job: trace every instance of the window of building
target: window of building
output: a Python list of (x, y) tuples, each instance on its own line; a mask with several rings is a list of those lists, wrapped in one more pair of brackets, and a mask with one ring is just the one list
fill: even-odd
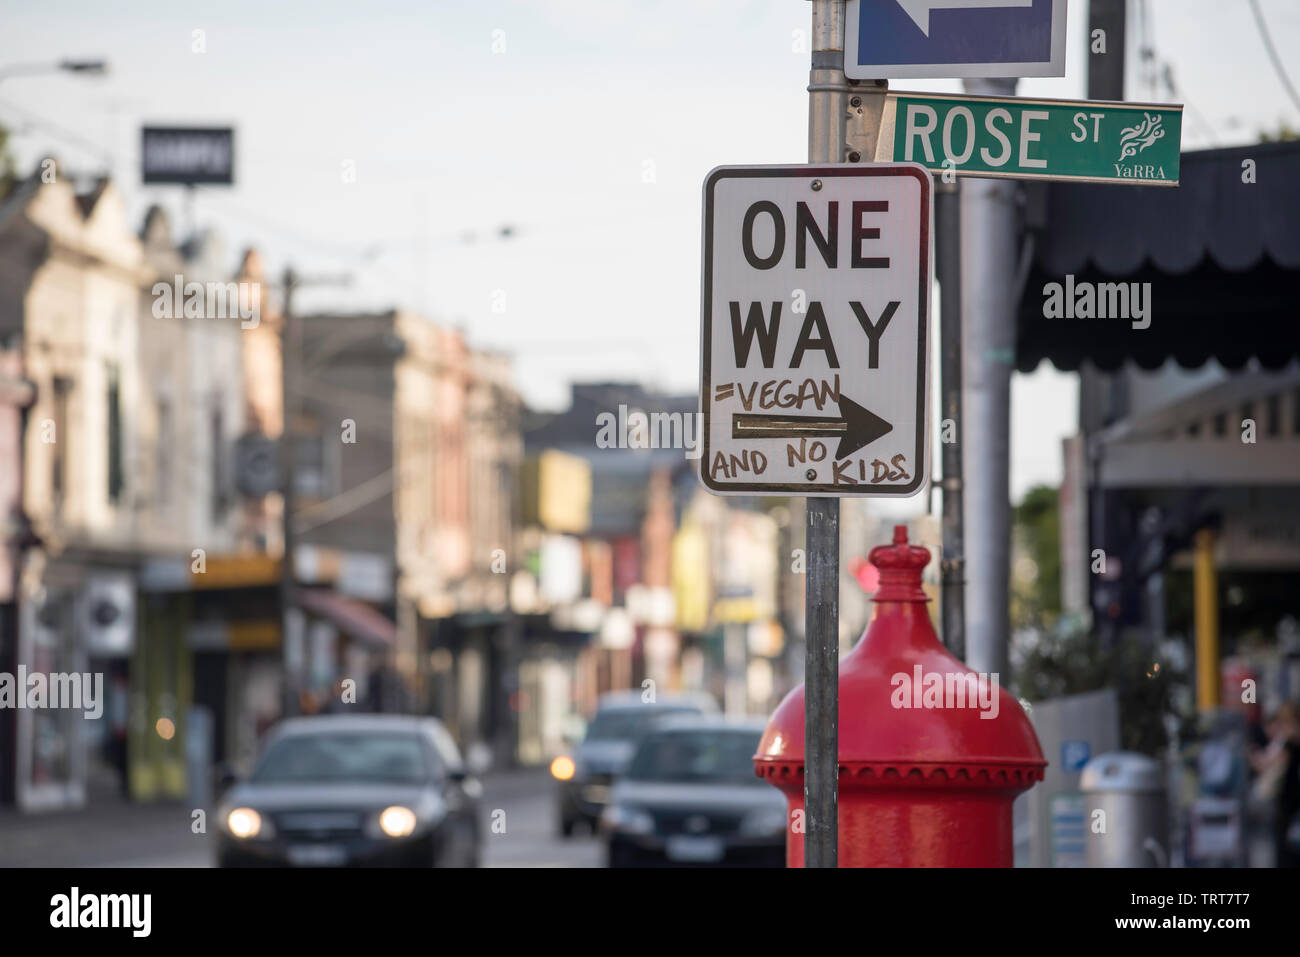
[(210, 428), (212, 471), (212, 520), (218, 523), (224, 519), (229, 503), (229, 497), (227, 488), (228, 470), (227, 458), (225, 452), (224, 405), (221, 394), (217, 393), (212, 398), (210, 408)]
[(68, 433), (68, 412), (73, 383), (71, 379), (63, 377), (55, 377), (52, 384), (52, 413), (53, 432), (51, 446), (51, 484), (54, 512), (58, 514), (62, 513), (68, 490), (68, 456), (67, 451), (70, 445)]
[(157, 432), (155, 450), (155, 492), (156, 500), (159, 505), (167, 505), (171, 499), (171, 489), (174, 481), (173, 468), (174, 449), (173, 412), (171, 400), (163, 395), (157, 399)]
[(120, 372), (116, 363), (108, 363), (106, 374), (107, 383), (106, 396), (107, 431), (107, 488), (108, 500), (115, 505), (119, 502), (124, 488), (123, 443), (121, 405)]

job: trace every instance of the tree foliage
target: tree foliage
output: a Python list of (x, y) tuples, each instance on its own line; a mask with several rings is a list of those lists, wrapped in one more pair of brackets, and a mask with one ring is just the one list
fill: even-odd
[(16, 163), (9, 144), (10, 134), (9, 130), (0, 124), (0, 200), (7, 196), (17, 180), (17, 172)]
[(1028, 628), (1054, 629), (1061, 613), (1060, 596), (1061, 577), (1058, 496), (1056, 488), (1037, 486), (1028, 491), (1013, 513), (1015, 541), (1021, 553), (1012, 572), (1011, 620), (1013, 629)]
[(1159, 661), (1138, 633), (1124, 635), (1108, 649), (1084, 623), (1062, 619), (1060, 598), (1061, 576), (1058, 491), (1041, 485), (1030, 490), (1014, 511), (1014, 534), (1018, 555), (1012, 576), (1012, 691), (1032, 702), (1114, 687), (1119, 697), (1122, 747), (1154, 755), (1165, 746), (1164, 714), (1169, 710), (1169, 692), (1177, 676), (1171, 675), (1168, 663)]
[(1281, 122), (1276, 132), (1264, 131), (1260, 131), (1259, 136), (1259, 141), (1264, 143), (1294, 141), (1300, 139), (1300, 132), (1292, 128), (1285, 122)]
[(1167, 663), (1146, 649), (1138, 634), (1126, 634), (1108, 650), (1095, 635), (1082, 628), (1054, 634), (1026, 631), (1016, 634), (1012, 649), (1014, 664), (1012, 689), (1015, 694), (1033, 702), (1115, 687), (1119, 699), (1122, 748), (1155, 756), (1162, 752), (1168, 739), (1163, 717), (1170, 711), (1170, 692), (1180, 678)]

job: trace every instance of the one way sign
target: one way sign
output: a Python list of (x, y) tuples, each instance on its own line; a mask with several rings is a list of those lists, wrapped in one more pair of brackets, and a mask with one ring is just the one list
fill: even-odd
[(702, 481), (711, 491), (724, 494), (908, 496), (923, 488), (927, 479), (927, 344), (931, 270), (932, 198), (931, 175), (917, 163), (768, 167), (721, 167), (709, 173), (704, 186), (701, 407), (703, 415)]

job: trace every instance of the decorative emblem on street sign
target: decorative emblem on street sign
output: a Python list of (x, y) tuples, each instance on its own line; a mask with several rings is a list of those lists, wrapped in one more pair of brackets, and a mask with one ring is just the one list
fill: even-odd
[(1164, 136), (1161, 116), (1153, 116), (1149, 113), (1144, 113), (1143, 121), (1135, 126), (1122, 129), (1120, 139), (1121, 151), (1117, 161), (1121, 161), (1140, 152), (1157, 140)]

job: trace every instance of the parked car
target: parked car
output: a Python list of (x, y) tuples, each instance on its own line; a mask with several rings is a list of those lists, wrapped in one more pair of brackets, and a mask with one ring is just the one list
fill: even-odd
[(563, 756), (552, 763), (552, 773), (559, 783), (557, 799), (557, 816), (559, 831), (565, 837), (570, 836), (579, 823), (585, 824), (594, 832), (614, 781), (630, 760), (640, 737), (657, 719), (674, 714), (701, 714), (717, 712), (717, 705), (708, 694), (659, 694), (653, 702), (645, 702), (640, 691), (612, 692), (601, 697), (594, 716), (572, 756)]
[(752, 760), (765, 726), (765, 719), (730, 720), (719, 716), (680, 716), (663, 719), (642, 739), (624, 775), (616, 783), (600, 823), (607, 842), (607, 862), (611, 867), (708, 865), (746, 867), (784, 867), (787, 812), (784, 794), (755, 775)]
[(301, 717), (283, 722), (269, 733), (262, 755), (248, 779), (234, 784), (219, 802), (216, 826), (216, 855), (218, 866), (477, 866), (480, 860), (480, 784), (467, 772), (456, 745), (443, 725), (434, 718), (391, 715)]

